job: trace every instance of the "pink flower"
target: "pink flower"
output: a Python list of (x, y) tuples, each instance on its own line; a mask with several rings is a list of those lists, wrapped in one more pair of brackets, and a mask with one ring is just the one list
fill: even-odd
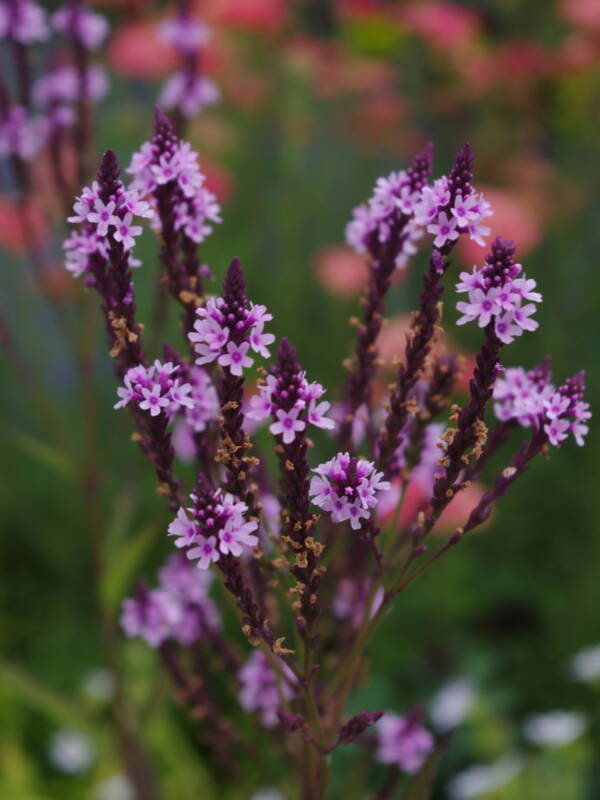
[(223, 367), (228, 367), (232, 374), (239, 377), (243, 374), (243, 369), (247, 367), (251, 367), (254, 362), (247, 354), (249, 347), (249, 342), (244, 342), (238, 345), (232, 342), (228, 342), (227, 347), (227, 352), (218, 358), (219, 365)]
[(522, 329), (513, 322), (513, 312), (507, 312), (503, 315), (496, 318), (495, 331), (498, 338), (505, 344), (509, 344), (513, 342), (515, 337), (521, 335)]
[(298, 419), (299, 409), (294, 407), (290, 412), (279, 408), (276, 412), (277, 421), (273, 423), (269, 426), (269, 431), (274, 435), (281, 435), (283, 439), (284, 444), (290, 444), (296, 438), (296, 433), (304, 430), (306, 426), (305, 422)]
[(313, 263), (316, 277), (323, 286), (334, 295), (341, 297), (352, 297), (359, 294), (367, 281), (368, 271), (365, 258), (347, 247), (333, 246), (322, 249), (315, 255)]
[(270, 333), (263, 333), (263, 326), (261, 324), (255, 326), (250, 334), (249, 341), (253, 350), (265, 358), (269, 358), (270, 354), (267, 346), (272, 344), (275, 340), (275, 336)]
[(430, 223), (427, 227), (427, 231), (435, 236), (434, 245), (437, 248), (441, 248), (448, 241), (453, 241), (459, 238), (459, 232), (457, 229), (457, 220), (454, 216), (449, 219), (445, 212), (440, 212), (435, 222)]
[(477, 36), (481, 28), (480, 18), (475, 12), (456, 3), (437, 0), (423, 0), (425, 2), (405, 4), (399, 11), (399, 16), (409, 30), (418, 33), (432, 45), (442, 50), (457, 50), (463, 47)]
[(220, 554), (217, 548), (217, 540), (215, 536), (200, 539), (196, 547), (191, 548), (187, 553), (187, 557), (192, 560), (197, 559), (197, 567), (204, 570), (209, 568), (210, 564), (219, 560)]
[(103, 237), (107, 235), (109, 226), (118, 224), (119, 220), (114, 214), (116, 203), (112, 200), (105, 204), (100, 198), (96, 198), (94, 203), (93, 210), (87, 212), (87, 221), (96, 224), (96, 228), (98, 235)]
[(497, 293), (497, 289), (491, 289), (485, 292), (481, 289), (475, 289), (469, 293), (469, 302), (458, 301), (456, 308), (464, 315), (457, 320), (457, 325), (462, 325), (473, 320), (478, 319), (478, 325), (483, 328), (489, 324), (492, 316), (498, 310), (496, 305), (495, 298)]
[(139, 404), (139, 408), (143, 410), (149, 410), (152, 417), (154, 417), (161, 413), (162, 409), (167, 407), (170, 402), (168, 398), (164, 396), (161, 396), (161, 387), (157, 383), (150, 389), (141, 386), (141, 391), (144, 399)]
[(317, 404), (314, 400), (309, 404), (308, 417), (308, 422), (311, 424), (323, 429), (331, 429), (335, 428), (335, 420), (325, 416), (331, 405), (327, 400)]
[(512, 317), (514, 323), (524, 330), (533, 331), (539, 327), (539, 323), (531, 318), (531, 315), (535, 313), (537, 307), (533, 304), (526, 304), (528, 305), (516, 307), (512, 311)]
[(124, 218), (116, 223), (116, 227), (113, 236), (116, 241), (122, 243), (123, 248), (127, 251), (132, 249), (135, 244), (134, 236), (139, 236), (142, 232), (142, 227), (140, 226), (131, 224), (133, 217), (134, 216), (129, 212), (125, 214)]
[(157, 34), (157, 25), (152, 21), (127, 24), (118, 28), (113, 36), (108, 48), (108, 61), (117, 72), (126, 75), (144, 79), (159, 78), (170, 73), (176, 68), (179, 61), (178, 54), (172, 46), (160, 40)]
[(187, 547), (194, 542), (199, 531), (197, 523), (189, 520), (183, 508), (180, 508), (175, 519), (168, 525), (168, 535), (177, 537), (174, 541), (175, 547), (180, 548)]

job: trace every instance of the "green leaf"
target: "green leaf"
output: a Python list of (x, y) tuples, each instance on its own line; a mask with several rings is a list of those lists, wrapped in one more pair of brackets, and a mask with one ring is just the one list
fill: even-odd
[(90, 729), (91, 722), (84, 710), (76, 705), (56, 691), (46, 686), (17, 666), (0, 658), (0, 682), (5, 690), (9, 687), (11, 691), (20, 696), (23, 702), (44, 713), (60, 723), (76, 727), (80, 729)]
[(28, 434), (21, 432), (11, 432), (9, 438), (16, 447), (39, 463), (50, 469), (61, 476), (69, 479), (73, 479), (76, 473), (74, 465), (70, 457), (54, 447)]
[(139, 566), (146, 552), (156, 537), (156, 528), (152, 525), (147, 525), (137, 535), (121, 543), (111, 555), (110, 561), (103, 577), (101, 592), (103, 606), (109, 613), (113, 613), (117, 608), (128, 588), (134, 575), (139, 571)]
[(442, 740), (432, 752), (420, 771), (413, 776), (409, 783), (403, 796), (403, 800), (428, 800), (432, 795), (434, 780), (438, 770), (441, 757), (447, 746), (449, 741), (447, 738)]

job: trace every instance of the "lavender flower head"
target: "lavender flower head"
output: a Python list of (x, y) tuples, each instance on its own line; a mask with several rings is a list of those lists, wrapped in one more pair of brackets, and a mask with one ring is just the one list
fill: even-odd
[(187, 509), (191, 517), (191, 520), (182, 507), (168, 529), (169, 535), (174, 536), (175, 547), (186, 549), (188, 558), (195, 561), (199, 568), (205, 570), (224, 555), (230, 554), (237, 557), (258, 544), (257, 528), (259, 523), (255, 520), (246, 520), (248, 506), (233, 495), (220, 489), (213, 489), (205, 478), (201, 475), (194, 493), (189, 496), (193, 504)]
[(188, 383), (182, 383), (179, 378), (173, 377), (180, 367), (170, 362), (162, 363), (156, 359), (154, 363), (150, 368), (139, 365), (128, 370), (124, 378), (124, 386), (117, 389), (119, 400), (114, 407), (122, 408), (133, 402), (140, 410), (148, 413), (154, 417), (164, 412), (170, 419), (183, 408), (194, 410), (194, 400), (192, 396), (192, 385)]
[(211, 32), (206, 25), (190, 13), (189, 4), (182, 0), (178, 12), (158, 27), (159, 39), (174, 47), (179, 52), (182, 62), (182, 68), (167, 79), (159, 95), (159, 106), (168, 111), (175, 110), (189, 120), (206, 107), (217, 104), (222, 96), (216, 84), (199, 71), (199, 56), (211, 37)]
[(536, 280), (528, 279), (522, 271), (522, 266), (514, 262), (512, 258), (513, 251), (504, 240), (498, 239), (492, 244), (491, 252), (482, 268), (478, 270), (474, 267), (471, 273), (464, 272), (460, 274), (460, 281), (456, 287), (458, 293), (468, 293), (469, 302), (459, 301), (456, 308), (464, 315), (457, 321), (458, 326), (477, 319), (479, 327), (484, 328), (494, 319), (495, 334), (502, 343), (509, 344), (525, 331), (534, 331), (539, 327), (539, 323), (531, 318), (536, 310), (535, 303), (541, 302), (542, 298), (541, 294), (535, 290)]
[(71, 36), (87, 50), (92, 51), (97, 50), (103, 43), (109, 32), (109, 24), (105, 17), (92, 11), (81, 2), (70, 2), (55, 12), (51, 19), (53, 27), (63, 34)]
[(284, 678), (280, 678), (272, 668), (266, 655), (262, 651), (254, 650), (238, 673), (238, 678), (240, 682), (239, 702), (245, 710), (257, 713), (262, 724), (268, 728), (274, 727), (278, 722), (277, 711), (283, 702), (289, 701), (294, 695), (294, 690), (290, 684), (295, 682), (294, 675), (283, 661), (278, 662)]
[(254, 360), (249, 354), (249, 349), (264, 357), (270, 357), (268, 347), (274, 340), (274, 335), (263, 331), (265, 323), (273, 318), (264, 306), (250, 303), (246, 306), (227, 302), (224, 297), (208, 298), (204, 307), (197, 309), (198, 318), (194, 324), (194, 331), (187, 335), (198, 355), (195, 364), (202, 365), (217, 361), (220, 366), (228, 369), (231, 374), (238, 377), (242, 376), (244, 369), (253, 366)]
[(153, 195), (159, 187), (169, 187), (174, 190), (173, 205), (175, 231), (182, 231), (197, 244), (202, 242), (213, 230), (212, 224), (221, 222), (220, 208), (214, 194), (204, 187), (205, 178), (198, 163), (198, 154), (192, 150), (191, 145), (175, 136), (171, 128), (159, 127), (153, 140), (144, 144), (133, 156), (127, 171), (132, 177), (130, 188), (136, 191), (150, 203), (152, 209), (151, 222), (153, 229), (160, 230), (161, 223)]
[(0, 4), (0, 38), (7, 37), (23, 45), (29, 45), (37, 41), (45, 41), (50, 35), (45, 12), (41, 6), (31, 0), (3, 0)]
[(334, 458), (320, 465), (313, 470), (317, 475), (311, 479), (310, 492), (313, 503), (331, 514), (332, 521), (337, 523), (349, 520), (353, 530), (360, 530), (365, 519), (369, 519), (378, 502), (378, 494), (390, 489), (390, 482), (383, 480), (383, 473), (376, 471), (375, 466), (372, 462), (357, 458), (346, 452), (337, 454)]
[(395, 765), (398, 769), (410, 774), (417, 772), (422, 766), (434, 748), (434, 739), (430, 732), (423, 727), (418, 713), (410, 713), (404, 717), (391, 713), (387, 713), (377, 722), (378, 744), (376, 759), (382, 763)]
[(543, 428), (551, 445), (560, 446), (571, 432), (577, 444), (581, 446), (589, 429), (587, 422), (592, 417), (589, 404), (583, 400), (584, 390), (584, 371), (579, 373), (557, 389), (550, 381), (550, 377), (547, 370), (532, 370), (527, 372), (521, 367), (507, 369), (502, 377), (498, 379), (494, 388), (495, 412), (498, 419), (504, 422), (514, 421), (524, 427)]
[(124, 599), (120, 624), (128, 637), (141, 637), (152, 647), (157, 648), (170, 639), (188, 645), (199, 639), (205, 631), (216, 631), (221, 627), (220, 616), (216, 606), (208, 594), (212, 581), (212, 574), (196, 570), (181, 554), (173, 554), (159, 572), (159, 583), (157, 588), (150, 590), (142, 588), (136, 597)]

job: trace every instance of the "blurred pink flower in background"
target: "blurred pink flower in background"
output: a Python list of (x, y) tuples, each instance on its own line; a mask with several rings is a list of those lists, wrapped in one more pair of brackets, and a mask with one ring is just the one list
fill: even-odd
[(143, 79), (160, 78), (175, 70), (179, 63), (179, 57), (174, 48), (160, 39), (157, 32), (158, 21), (144, 21), (140, 22), (129, 23), (117, 29), (109, 45), (107, 54), (109, 62), (116, 71), (129, 76)]
[[(465, 524), (470, 513), (477, 504), (486, 490), (482, 484), (474, 482), (455, 496), (448, 505), (433, 529), (433, 533), (447, 533)], [(407, 527), (415, 520), (418, 513), (426, 503), (429, 497), (418, 481), (412, 481), (406, 489), (399, 520), (401, 527)]]
[(203, 157), (201, 163), (201, 167), (205, 177), (205, 186), (216, 195), (221, 205), (226, 205), (231, 198), (235, 185), (235, 179), (231, 172), (224, 166), (215, 162), (212, 162)]
[(227, 25), (252, 31), (256, 33), (263, 33), (270, 34), (278, 32), (285, 24), (287, 20), (287, 3), (283, 0), (219, 0), (214, 5), (217, 19)]
[[(497, 236), (509, 237), (517, 245), (519, 257), (523, 257), (538, 245), (542, 236), (542, 225), (539, 215), (529, 202), (516, 191), (495, 187), (481, 186), (482, 190), (494, 209), (494, 215), (488, 218), (485, 223), (491, 228), (490, 240)], [(466, 237), (462, 237), (459, 247), (462, 257), (469, 265), (476, 264), (482, 264), (487, 251), (470, 240), (465, 242)]]
[(45, 239), (47, 232), (47, 226), (43, 212), (37, 204), (29, 202), (25, 212), (27, 221), (25, 221), (23, 213), (11, 199), (5, 196), (0, 196), (0, 246), (4, 247), (11, 253), (21, 255), (26, 252), (33, 230), (33, 237), (39, 240)]
[(462, 47), (476, 37), (481, 32), (481, 22), (479, 16), (473, 11), (454, 3), (431, 0), (425, 2), (408, 4), (398, 9), (398, 19), (412, 32), (419, 34), (432, 45), (440, 49), (449, 50)]
[(588, 33), (593, 28), (596, 32), (600, 32), (600, 2), (597, 0), (561, 0), (560, 5), (560, 9), (564, 17), (569, 23), (582, 28)]
[(353, 297), (357, 295), (364, 289), (368, 276), (368, 271), (365, 258), (347, 247), (334, 245), (320, 250), (314, 255), (313, 266), (316, 277), (323, 286), (334, 295), (340, 297)]

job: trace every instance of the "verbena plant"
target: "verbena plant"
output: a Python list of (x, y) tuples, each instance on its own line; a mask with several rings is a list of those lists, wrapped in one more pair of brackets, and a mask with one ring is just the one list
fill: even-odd
[[(590, 415), (581, 372), (556, 389), (547, 360), (532, 370), (502, 367), (503, 351), (515, 338), (538, 327), (533, 315), (542, 296), (516, 259), (513, 243), (497, 237), (480, 266), (459, 275), (459, 325), (475, 321), (483, 334), (465, 406), (450, 405), (449, 426), (433, 422), (448, 408), (458, 370), (456, 359), (434, 355), (433, 347), (441, 331), (441, 304), (452, 250), (464, 235), (484, 246), (491, 207), (473, 187), (473, 156), (468, 143), (458, 152), (450, 173), (431, 182), (431, 147), (415, 157), (408, 169), (379, 179), (367, 204), (355, 210), (347, 231), (348, 242), (369, 258), (369, 276), (346, 387), (333, 408), (322, 385), (309, 379), (291, 342), (268, 333), (269, 310), (249, 300), (239, 259), (230, 262), (220, 295), (208, 294), (198, 247), (221, 217), (216, 199), (204, 186), (196, 152), (177, 136), (170, 120), (157, 110), (153, 137), (133, 156), (125, 185), (114, 152), (104, 154), (96, 182), (82, 190), (70, 221), (78, 226), (66, 241), (67, 268), (100, 295), (110, 353), (119, 382), (117, 408), (126, 408), (133, 419), (135, 438), (155, 469), (159, 491), (175, 515), (167, 530), (175, 548), (152, 588), (140, 579), (133, 596), (123, 602), (122, 625), (127, 636), (139, 636), (157, 650), (180, 698), (196, 716), (215, 757), (232, 768), (239, 748), (252, 752), (253, 743), (229, 718), (230, 699), (211, 690), (214, 671), (226, 667), (230, 694), (269, 732), (302, 798), (325, 798), (331, 752), (355, 740), (374, 750), (374, 758), (391, 767), (380, 797), (390, 796), (402, 775), (428, 769), (436, 747), (415, 706), (402, 715), (370, 709), (346, 718), (346, 708), (357, 685), (365, 679), (365, 656), (371, 636), (393, 602), (417, 578), (489, 517), (495, 504), (540, 454), (572, 437), (582, 445)], [(158, 233), (165, 288), (180, 307), (184, 352), (167, 343), (161, 360), (146, 356), (143, 326), (137, 321), (133, 275), (135, 241), (145, 221)], [(426, 233), (434, 237), (419, 304), (405, 342), (398, 342), (399, 367), (382, 410), (372, 399), (379, 368), (377, 341), (384, 320), (386, 295), (395, 269), (403, 269)], [(512, 428), (527, 428), (528, 435), (458, 526), (441, 545), (430, 543), (430, 534), (443, 512), (508, 442)], [(228, 637), (210, 587), (215, 574), (237, 608), (244, 639)], [(417, 473), (428, 490), (408, 522), (398, 522), (407, 484)], [(323, 429), (330, 459), (311, 465), (312, 429)], [(186, 487), (177, 470), (176, 450), (198, 470), (193, 486)], [(254, 432), (263, 424), (271, 435), (275, 462), (253, 442)]]

